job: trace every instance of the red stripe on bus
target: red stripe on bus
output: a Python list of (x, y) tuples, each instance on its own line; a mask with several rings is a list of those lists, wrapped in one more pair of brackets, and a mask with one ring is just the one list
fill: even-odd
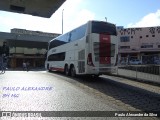
[(111, 42), (110, 35), (100, 34), (100, 41), (99, 52), (100, 64), (110, 64), (111, 62), (111, 60), (109, 56), (112, 56), (110, 55), (111, 53)]
[(62, 71), (63, 73), (64, 69), (65, 68), (60, 68), (52, 67), (50, 69), (53, 71)]

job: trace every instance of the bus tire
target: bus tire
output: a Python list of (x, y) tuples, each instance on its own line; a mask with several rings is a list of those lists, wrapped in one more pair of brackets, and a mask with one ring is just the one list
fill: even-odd
[(99, 76), (101, 75), (98, 74), (94, 75), (94, 78), (99, 78)]
[(71, 68), (70, 73), (71, 77), (76, 77), (76, 71), (74, 65), (72, 65)]
[(65, 65), (64, 70), (64, 74), (68, 76), (69, 74), (69, 70), (68, 65)]

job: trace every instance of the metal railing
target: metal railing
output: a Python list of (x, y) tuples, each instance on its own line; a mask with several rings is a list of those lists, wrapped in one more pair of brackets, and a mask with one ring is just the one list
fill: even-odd
[(131, 70), (139, 72), (147, 73), (156, 75), (160, 75), (160, 65), (135, 65), (137, 66), (133, 65), (128, 65), (126, 66), (121, 66), (118, 68), (122, 69)]
[(117, 69), (117, 75), (123, 76), (126, 77), (133, 78), (138, 80), (147, 81), (154, 83), (156, 83), (160, 84), (160, 65), (127, 65), (125, 66), (118, 66)]

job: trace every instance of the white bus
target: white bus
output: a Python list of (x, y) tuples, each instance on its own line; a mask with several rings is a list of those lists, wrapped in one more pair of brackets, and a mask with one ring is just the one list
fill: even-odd
[(98, 76), (102, 74), (104, 74), (111, 73), (114, 68), (115, 70), (117, 47), (117, 35), (116, 26), (113, 24), (107, 22), (99, 21), (88, 21), (87, 23), (65, 34), (61, 35), (54, 39), (49, 42), (47, 57), (45, 63), (45, 68), (50, 71), (60, 71), (64, 72), (66, 75), (70, 75), (73, 77), (77, 75), (93, 75)]

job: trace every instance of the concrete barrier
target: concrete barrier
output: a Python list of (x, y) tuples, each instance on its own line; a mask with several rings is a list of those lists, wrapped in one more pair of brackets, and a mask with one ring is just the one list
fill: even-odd
[(157, 75), (146, 73), (136, 71), (123, 69), (118, 68), (117, 73), (117, 75), (128, 77), (133, 78), (139, 80), (147, 81), (156, 83), (160, 84), (160, 74), (158, 75)]

